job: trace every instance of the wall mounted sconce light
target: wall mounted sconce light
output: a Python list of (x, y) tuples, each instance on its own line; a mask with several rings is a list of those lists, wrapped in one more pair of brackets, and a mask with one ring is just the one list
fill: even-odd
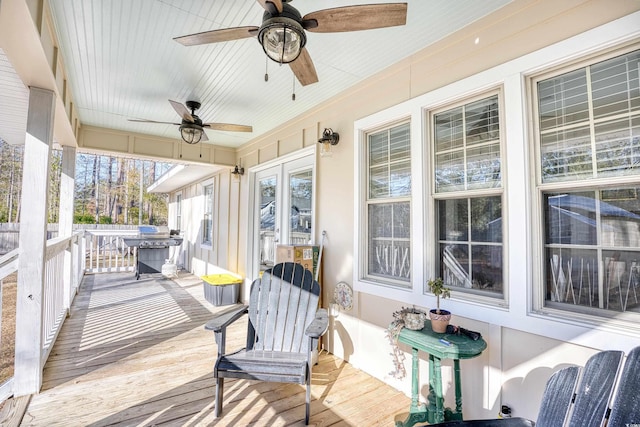
[(239, 181), (241, 176), (244, 174), (244, 168), (241, 166), (237, 165), (236, 164), (234, 168), (231, 172), (232, 176), (234, 180)]
[(324, 157), (330, 157), (332, 154), (332, 146), (337, 145), (339, 141), (339, 135), (337, 132), (333, 132), (333, 130), (329, 128), (325, 128), (323, 132), (322, 137), (317, 141), (321, 144), (320, 155)]

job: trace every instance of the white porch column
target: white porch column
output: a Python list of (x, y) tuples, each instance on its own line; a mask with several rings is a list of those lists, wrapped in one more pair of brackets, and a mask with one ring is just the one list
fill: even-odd
[[(75, 179), (76, 153), (76, 148), (69, 146), (63, 146), (62, 163), (62, 169), (60, 185), (59, 224), (59, 237), (67, 237), (73, 234), (74, 201)], [(71, 245), (64, 254), (64, 269), (63, 273), (64, 287), (64, 292), (63, 301), (68, 313), (77, 285), (74, 281), (75, 276), (73, 270), (74, 266), (72, 258)]]
[(42, 384), (42, 374), (41, 359), (43, 340), (42, 334), (43, 298), (45, 271), (46, 237), (47, 230), (49, 175), (54, 123), (55, 94), (51, 91), (38, 88), (30, 88), (29, 105), (25, 145), (21, 205), (18, 271), (15, 354), (14, 395), (19, 396), (38, 392)]

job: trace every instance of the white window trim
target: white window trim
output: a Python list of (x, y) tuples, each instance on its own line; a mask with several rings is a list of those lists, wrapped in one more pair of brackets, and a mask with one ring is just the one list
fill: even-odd
[[(532, 212), (534, 208), (535, 172), (531, 163), (531, 140), (526, 77), (554, 67), (640, 38), (640, 11), (495, 67), (368, 116), (354, 122), (354, 193), (357, 197), (354, 212), (354, 258), (356, 262), (353, 279), (354, 290), (412, 305), (434, 308), (435, 298), (423, 292), (423, 285), (433, 268), (435, 258), (433, 240), (433, 198), (425, 196), (425, 177), (431, 173), (432, 165), (424, 161), (426, 155), (425, 124), (426, 112), (457, 99), (469, 97), (497, 86), (503, 86), (504, 96), (504, 134), (505, 148), (503, 159), (505, 165), (523, 165), (517, 168), (506, 168), (503, 172), (504, 199), (504, 260), (506, 272), (504, 286), (508, 289), (508, 307), (491, 306), (459, 298), (454, 294), (446, 303), (447, 309), (464, 317), (598, 349), (629, 349), (640, 344), (639, 334), (604, 325), (594, 326), (566, 319), (536, 314), (532, 311), (533, 263), (535, 236), (539, 236)], [(363, 228), (363, 181), (365, 136), (368, 131), (408, 118), (411, 122), (412, 180), (411, 220), (412, 224), (412, 289), (391, 288), (363, 280), (361, 267)]]
[[(184, 216), (183, 207), (184, 201), (183, 197), (183, 193), (184, 192), (180, 191), (175, 194), (175, 213), (174, 217), (176, 229), (182, 230), (182, 226), (181, 222), (183, 221), (183, 214)], [(178, 216), (178, 211), (180, 213)]]
[(414, 237), (423, 235), (422, 196), (424, 190), (421, 164), (423, 164), (423, 116), (421, 108), (414, 109), (408, 108), (403, 103), (397, 106), (355, 122), (354, 127), (354, 156), (355, 160), (354, 169), (354, 194), (356, 194), (356, 207), (354, 211), (354, 246), (355, 264), (353, 281), (355, 290), (416, 305), (416, 300), (422, 293), (422, 285), (425, 271), (418, 271), (419, 264), (412, 261), (411, 270), (411, 280), (408, 288), (397, 286), (376, 281), (366, 277), (365, 259), (367, 239), (367, 217), (365, 200), (368, 196), (367, 167), (367, 134), (404, 122), (409, 122), (410, 134), (411, 166), (411, 194), (410, 198), (411, 220), (411, 259), (425, 259), (421, 240)]
[(205, 204), (206, 200), (204, 191), (206, 187), (211, 186), (213, 191), (212, 198), (213, 205), (212, 212), (212, 238), (211, 243), (207, 243), (203, 242), (203, 229), (198, 234), (200, 248), (208, 250), (212, 250), (216, 247), (215, 243), (217, 242), (217, 229), (216, 225), (218, 222), (218, 210), (215, 209), (219, 202), (218, 198), (219, 196), (219, 189), (217, 186), (217, 180), (213, 177), (200, 183), (201, 189), (201, 195), (202, 201), (200, 214), (200, 221), (204, 220)]

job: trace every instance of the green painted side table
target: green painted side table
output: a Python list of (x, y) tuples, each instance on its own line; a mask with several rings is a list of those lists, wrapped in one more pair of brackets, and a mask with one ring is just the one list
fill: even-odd
[[(463, 335), (453, 335), (432, 332), (430, 321), (426, 321), (424, 329), (416, 331), (403, 328), (397, 340), (412, 347), (412, 400), (408, 417), (404, 422), (396, 421), (396, 427), (411, 427), (415, 424), (423, 422), (436, 423), (451, 420), (462, 420), (462, 404), (460, 370), (460, 360), (479, 356), (488, 344), (481, 338), (475, 341)], [(454, 369), (455, 393), (456, 406), (454, 410), (444, 407), (444, 398), (442, 390), (441, 359), (453, 359)], [(419, 404), (419, 350), (429, 354), (429, 393), (427, 405)]]

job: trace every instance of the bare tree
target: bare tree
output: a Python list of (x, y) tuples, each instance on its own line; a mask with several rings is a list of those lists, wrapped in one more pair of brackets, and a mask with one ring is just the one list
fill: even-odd
[[(74, 205), (75, 220), (79, 222), (99, 222), (102, 217), (109, 217), (112, 223), (135, 223), (137, 215), (139, 222), (147, 221), (153, 224), (166, 224), (167, 199), (166, 195), (148, 194), (145, 189), (156, 179), (158, 174), (169, 169), (169, 164), (118, 157), (107, 157), (86, 153), (78, 153), (76, 161), (76, 171)], [(23, 146), (13, 146), (0, 139), (0, 222), (19, 222), (20, 210), (20, 199), (22, 180)], [(55, 149), (52, 154), (49, 200), (49, 222), (57, 222), (59, 213), (59, 192), (62, 168), (62, 153)]]

